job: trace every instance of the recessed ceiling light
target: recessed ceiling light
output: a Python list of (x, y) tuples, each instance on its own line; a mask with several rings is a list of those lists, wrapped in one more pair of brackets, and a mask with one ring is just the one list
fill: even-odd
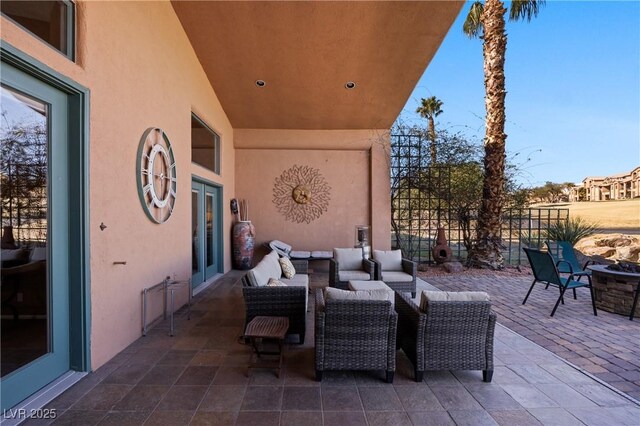
[(256, 80), (256, 83), (255, 81), (256, 86), (260, 87), (264, 87), (266, 84), (264, 80)]
[(345, 86), (346, 89), (354, 89), (356, 87), (356, 83), (352, 81), (350, 81), (346, 83)]

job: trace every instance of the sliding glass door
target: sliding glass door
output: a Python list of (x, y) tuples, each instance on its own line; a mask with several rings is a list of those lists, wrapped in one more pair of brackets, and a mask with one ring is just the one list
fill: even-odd
[(70, 298), (69, 259), (70, 248), (69, 157), (69, 111), (67, 95), (43, 82), (3, 62), (1, 72), (1, 93), (2, 119), (0, 123), (0, 156), (2, 240), (2, 253), (1, 362), (0, 392), (2, 396), (2, 410), (11, 407), (49, 383), (70, 369)]

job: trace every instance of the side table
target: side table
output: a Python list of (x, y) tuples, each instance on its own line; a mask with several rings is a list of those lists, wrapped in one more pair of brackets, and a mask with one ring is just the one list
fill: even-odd
[[(257, 368), (277, 368), (278, 372), (276, 377), (280, 377), (280, 373), (282, 365), (283, 351), (283, 342), (289, 327), (289, 321), (288, 317), (255, 316), (247, 325), (245, 332), (244, 337), (248, 338), (254, 350), (251, 362), (248, 369)], [(277, 344), (277, 351), (268, 349), (268, 343), (273, 343)], [(263, 356), (277, 356), (277, 361), (264, 360)]]

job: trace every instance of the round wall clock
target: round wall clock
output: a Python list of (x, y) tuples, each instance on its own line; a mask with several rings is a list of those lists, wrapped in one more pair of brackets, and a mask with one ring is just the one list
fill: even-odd
[(177, 188), (176, 165), (170, 141), (164, 132), (158, 128), (149, 128), (143, 134), (138, 148), (137, 161), (137, 181), (139, 197), (145, 212), (150, 220), (156, 223), (162, 223), (169, 219), (174, 210)]

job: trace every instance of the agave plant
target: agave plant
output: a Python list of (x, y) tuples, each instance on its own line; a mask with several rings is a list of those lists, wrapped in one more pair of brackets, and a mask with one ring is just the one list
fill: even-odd
[(573, 218), (569, 218), (565, 221), (559, 221), (549, 226), (546, 232), (548, 240), (565, 241), (569, 241), (574, 245), (581, 239), (594, 234), (598, 231), (598, 224), (589, 222), (578, 216)]

